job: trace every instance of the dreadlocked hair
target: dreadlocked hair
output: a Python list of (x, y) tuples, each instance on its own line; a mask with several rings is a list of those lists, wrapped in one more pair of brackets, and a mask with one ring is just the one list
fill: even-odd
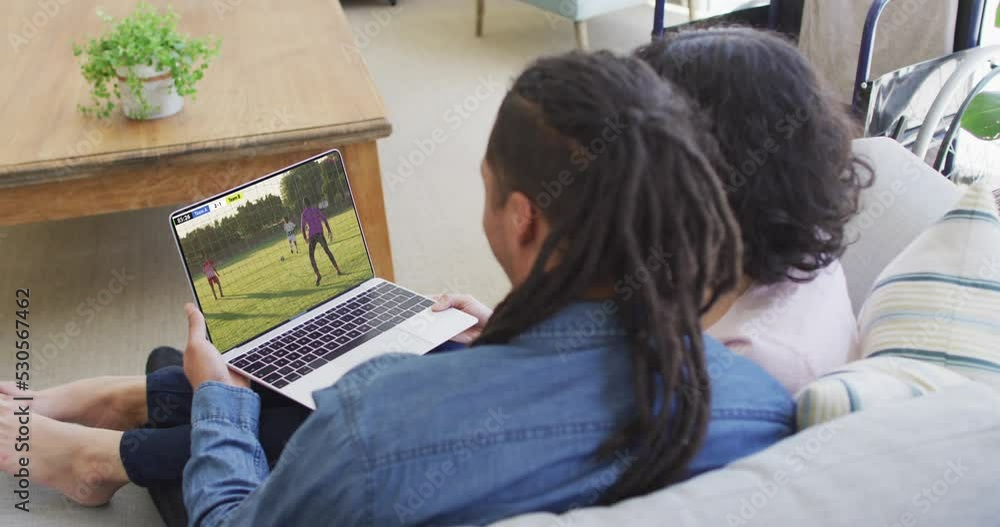
[[(624, 448), (637, 458), (601, 498), (604, 504), (648, 493), (684, 478), (686, 467), (704, 441), (710, 413), (710, 397), (699, 317), (723, 294), (734, 288), (740, 275), (741, 250), (739, 231), (716, 172), (722, 163), (718, 148), (686, 97), (640, 60), (603, 53), (574, 52), (537, 61), (518, 77), (501, 105), (485, 155), (503, 201), (514, 191), (528, 196), (551, 229), (527, 278), (498, 305), (476, 344), (504, 343), (574, 301), (584, 298), (595, 287), (608, 286), (625, 277), (645, 277), (638, 289), (613, 296), (629, 339), (636, 413), (603, 443), (596, 456), (607, 461)], [(664, 256), (666, 265), (647, 265), (653, 252)]]

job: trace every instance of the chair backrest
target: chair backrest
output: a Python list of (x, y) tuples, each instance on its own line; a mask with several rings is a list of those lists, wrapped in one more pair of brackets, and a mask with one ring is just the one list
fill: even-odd
[[(889, 136), (908, 146), (912, 145), (923, 127), (925, 119), (954, 74), (964, 62), (962, 69), (967, 72), (961, 77), (957, 92), (946, 94), (941, 100), (947, 105), (945, 115), (953, 115), (961, 104), (966, 93), (991, 70), (988, 60), (974, 57), (985, 54), (991, 55), (990, 48), (977, 48), (950, 54), (887, 73), (870, 81), (870, 89), (864, 107), (860, 108), (864, 113), (864, 135), (869, 137), (880, 136)], [(939, 122), (935, 128), (946, 128), (950, 121), (943, 124)], [(933, 130), (934, 133), (944, 130)]]
[[(954, 50), (956, 25), (960, 3), (970, 0), (933, 0), (921, 2), (898, 1), (889, 3), (881, 17), (874, 44), (871, 72), (875, 77), (913, 64), (949, 54)], [(852, 104), (858, 60), (862, 45), (862, 33), (873, 0), (806, 0), (803, 12), (799, 47), (832, 86), (838, 99), (845, 104)]]

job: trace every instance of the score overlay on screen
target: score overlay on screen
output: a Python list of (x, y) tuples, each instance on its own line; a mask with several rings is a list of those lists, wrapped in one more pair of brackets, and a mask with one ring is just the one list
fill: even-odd
[(175, 225), (179, 225), (186, 222), (197, 218), (226, 206), (236, 204), (243, 199), (243, 192), (234, 192), (233, 194), (226, 196), (207, 205), (204, 205), (184, 215), (176, 217), (174, 221)]

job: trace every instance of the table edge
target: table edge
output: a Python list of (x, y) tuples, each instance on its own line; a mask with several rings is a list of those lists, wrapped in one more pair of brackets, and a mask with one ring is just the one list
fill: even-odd
[(312, 143), (323, 142), (331, 147), (382, 138), (390, 136), (393, 128), (386, 118), (376, 118), (364, 121), (270, 133), (219, 139), (197, 143), (189, 143), (98, 154), (76, 158), (64, 158), (0, 166), (0, 188), (55, 182), (89, 176), (98, 171), (140, 165), (150, 161), (163, 162), (184, 162), (185, 158), (196, 158), (200, 161), (225, 161), (242, 157), (246, 148), (260, 148), (261, 154), (280, 153), (291, 148), (299, 149)]

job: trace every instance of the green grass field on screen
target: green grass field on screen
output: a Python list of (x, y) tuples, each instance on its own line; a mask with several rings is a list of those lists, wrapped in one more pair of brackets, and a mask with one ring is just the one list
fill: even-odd
[(345, 276), (338, 276), (332, 264), (320, 245), (316, 245), (315, 258), (323, 279), (319, 287), (315, 286), (315, 277), (309, 260), (308, 246), (296, 230), (299, 254), (291, 254), (285, 234), (280, 234), (262, 243), (258, 247), (219, 264), (217, 268), (225, 298), (213, 299), (212, 290), (200, 268), (193, 270), (194, 284), (213, 342), (221, 352), (266, 331), (280, 321), (285, 320), (371, 277), (371, 271), (353, 208), (328, 219), (334, 236), (325, 233), (331, 250)]

